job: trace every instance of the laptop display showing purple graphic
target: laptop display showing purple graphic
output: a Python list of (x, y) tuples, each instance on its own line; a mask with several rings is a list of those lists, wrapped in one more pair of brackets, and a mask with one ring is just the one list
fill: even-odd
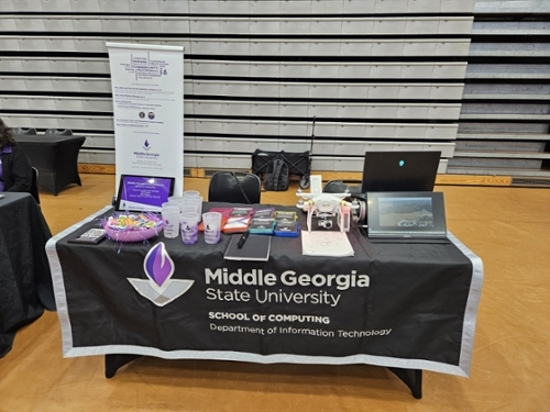
[(157, 212), (161, 212), (163, 203), (167, 202), (169, 197), (173, 195), (175, 180), (173, 177), (161, 177), (129, 175), (122, 175), (119, 187), (116, 206), (116, 210), (123, 211), (133, 211), (140, 212), (144, 211)]

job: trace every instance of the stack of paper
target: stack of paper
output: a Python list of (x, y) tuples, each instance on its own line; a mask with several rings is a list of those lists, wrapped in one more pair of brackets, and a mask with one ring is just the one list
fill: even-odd
[(318, 256), (333, 256), (337, 257), (354, 256), (354, 251), (349, 240), (346, 232), (334, 231), (302, 231), (301, 235), (302, 241), (302, 251), (303, 255)]

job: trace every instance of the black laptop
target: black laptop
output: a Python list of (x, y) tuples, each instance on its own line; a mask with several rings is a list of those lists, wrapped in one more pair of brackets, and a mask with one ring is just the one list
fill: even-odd
[(385, 191), (385, 192), (406, 191), (432, 191), (434, 186), (441, 155), (441, 151), (410, 151), (406, 152), (400, 151), (383, 152), (374, 151), (365, 153), (364, 165), (362, 183), (362, 193)]

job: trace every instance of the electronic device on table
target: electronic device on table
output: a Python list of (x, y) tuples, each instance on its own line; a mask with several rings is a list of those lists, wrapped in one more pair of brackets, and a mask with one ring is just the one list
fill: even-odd
[(119, 190), (116, 201), (115, 209), (118, 211), (141, 212), (161, 212), (163, 203), (167, 202), (169, 197), (174, 194), (175, 177), (144, 176), (123, 174), (120, 178)]
[(75, 238), (67, 240), (70, 243), (95, 244), (100, 243), (106, 236), (106, 230), (102, 228), (91, 228), (85, 232)]
[(310, 180), (311, 184), (310, 189), (310, 193), (303, 193), (300, 188), (297, 192), (297, 196), (301, 197), (296, 206), (308, 213), (307, 220), (308, 231), (312, 231), (312, 222), (315, 217), (319, 228), (326, 229), (332, 229), (334, 219), (336, 220), (341, 232), (349, 231), (351, 223), (351, 210), (359, 208), (359, 204), (355, 201), (349, 202), (344, 199), (350, 196), (349, 191), (342, 193), (332, 193), (322, 192), (322, 183), (320, 175), (311, 175)]
[(422, 191), (423, 192), (367, 192), (368, 215), (367, 213), (368, 225), (367, 235), (372, 242), (398, 243), (448, 243), (443, 193)]
[(405, 191), (432, 191), (434, 186), (441, 155), (441, 151), (411, 151), (407, 152), (401, 151), (380, 152), (374, 151), (366, 151), (365, 156), (362, 180), (362, 193), (382, 191), (386, 192)]

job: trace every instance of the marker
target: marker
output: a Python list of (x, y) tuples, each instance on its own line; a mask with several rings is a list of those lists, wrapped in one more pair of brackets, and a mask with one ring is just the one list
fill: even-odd
[(238, 250), (239, 249), (242, 248), (247, 239), (249, 235), (249, 233), (247, 230), (241, 237), (237, 245)]

